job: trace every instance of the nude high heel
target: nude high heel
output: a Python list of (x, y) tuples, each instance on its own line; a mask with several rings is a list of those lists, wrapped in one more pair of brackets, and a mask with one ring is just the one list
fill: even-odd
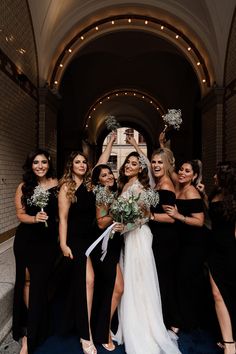
[(86, 354), (97, 354), (97, 350), (93, 342), (92, 341), (88, 341), (83, 339), (80, 339), (81, 345), (82, 345), (83, 353)]

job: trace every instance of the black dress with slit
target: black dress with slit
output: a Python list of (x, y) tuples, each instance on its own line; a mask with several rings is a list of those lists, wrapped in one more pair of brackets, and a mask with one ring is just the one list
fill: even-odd
[(214, 202), (210, 202), (209, 207), (209, 213), (212, 223), (212, 233), (211, 246), (208, 259), (208, 265), (212, 276), (223, 298), (229, 313), (231, 320), (233, 332), (233, 337), (236, 338), (236, 249), (235, 226), (235, 220), (228, 220), (224, 215), (224, 208), (223, 201), (216, 201)]
[[(206, 283), (207, 284), (205, 268), (206, 254), (205, 228), (186, 224), (176, 220), (175, 224), (177, 229), (179, 237), (179, 257), (178, 274), (177, 278), (178, 282), (177, 294), (181, 319), (181, 328), (187, 330), (195, 329), (201, 327), (205, 320), (206, 310), (205, 300), (207, 297)], [(186, 216), (190, 216), (194, 213), (199, 213), (203, 212), (203, 200), (195, 198), (197, 199), (176, 199), (176, 203), (179, 213)]]
[(88, 248), (94, 241), (94, 234), (96, 231), (96, 215), (95, 196), (92, 191), (88, 191), (85, 185), (81, 184), (75, 192), (76, 202), (71, 204), (68, 215), (67, 244), (71, 249), (73, 255), (73, 259), (66, 258), (63, 260), (67, 263), (68, 269), (68, 276), (64, 285), (67, 290), (65, 298), (65, 303), (62, 310), (62, 323), (59, 332), (63, 335), (74, 333), (80, 338), (87, 340), (90, 340), (88, 315), (87, 306), (86, 283), (86, 270), (87, 258), (85, 253)]
[[(171, 223), (158, 222), (150, 220), (149, 223), (153, 236), (153, 251), (156, 264), (159, 282), (161, 297), (164, 322), (167, 328), (173, 327), (179, 327), (179, 323), (178, 306), (176, 296), (176, 286), (177, 288), (176, 280), (178, 260), (179, 255), (178, 253), (179, 243), (177, 231), (175, 225)], [(174, 192), (167, 190), (158, 190), (159, 196), (159, 202), (156, 207), (151, 207), (151, 212), (159, 214), (166, 213), (163, 209), (162, 205), (175, 205), (176, 198)]]
[[(121, 250), (123, 243), (123, 237), (120, 233), (116, 232), (110, 240), (109, 238), (107, 253), (103, 261), (100, 259), (102, 254), (100, 244), (92, 252), (91, 256), (93, 263), (95, 275), (95, 279), (93, 303), (91, 324), (94, 343), (108, 343), (111, 318), (111, 308), (113, 291), (114, 289), (117, 271), (117, 264), (119, 263)], [(117, 318), (115, 313), (113, 320), (113, 331), (116, 332)], [(98, 236), (104, 231), (98, 230)]]
[[(51, 327), (48, 293), (49, 279), (53, 269), (56, 257), (58, 254), (58, 217), (57, 186), (49, 189), (50, 194), (48, 203), (44, 210), (49, 217), (47, 221), (48, 227), (43, 223), (30, 224), (22, 223), (17, 227), (13, 246), (16, 265), (16, 276), (14, 292), (13, 313), (13, 338), (18, 341), (22, 336), (27, 335), (28, 347), (29, 354), (50, 334)], [(29, 306), (27, 310), (23, 297), (25, 281), (25, 276), (26, 268), (29, 272), (30, 276), (29, 299)], [(26, 205), (26, 214), (34, 216), (41, 210), (35, 206)]]

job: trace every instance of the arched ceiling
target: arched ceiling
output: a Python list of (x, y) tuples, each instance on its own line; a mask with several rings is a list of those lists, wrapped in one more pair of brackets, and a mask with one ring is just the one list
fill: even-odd
[(191, 65), (178, 49), (168, 42), (149, 33), (126, 30), (108, 34), (88, 43), (79, 51), (65, 71), (60, 86), (60, 93), (62, 97), (62, 114), (64, 118), (61, 124), (64, 137), (68, 144), (73, 144), (81, 138), (87, 138), (89, 143), (94, 144), (99, 143), (106, 132), (105, 120), (107, 115), (114, 115), (122, 126), (131, 126), (140, 131), (150, 145), (150, 150), (156, 144), (158, 134), (163, 127), (162, 114), (171, 108), (181, 109), (185, 118), (183, 133), (190, 128), (196, 107), (200, 100), (200, 91), (197, 77)]
[[(187, 157), (200, 156), (201, 142), (199, 138), (200, 126), (200, 100), (215, 85), (223, 85), (224, 67), (228, 37), (236, 0), (227, 0), (227, 7), (222, 0), (130, 0), (127, 4), (126, 0), (28, 0), (32, 18), (38, 55), (40, 85), (49, 84), (51, 88), (60, 93), (62, 98), (62, 108), (60, 114), (60, 148), (65, 151), (80, 148), (82, 139), (87, 139), (88, 144), (101, 145), (101, 141), (106, 133), (105, 118), (108, 114), (114, 115), (123, 126), (131, 126), (142, 132), (151, 150), (155, 145), (156, 138), (163, 126), (162, 113), (171, 108), (182, 109), (184, 122), (180, 132), (173, 137), (172, 142), (175, 146), (177, 155)], [(153, 97), (156, 104), (151, 103)]]
[(227, 0), (227, 5), (221, 0), (200, 0), (196, 1), (182, 0), (131, 0), (128, 2), (121, 0), (105, 0), (101, 1), (93, 0), (58, 0), (28, 0), (32, 16), (33, 27), (34, 27), (38, 56), (40, 79), (41, 84), (47, 81), (56, 59), (67, 42), (82, 28), (104, 17), (113, 16), (122, 13), (141, 13), (145, 15), (153, 16), (168, 22), (180, 29), (195, 42), (196, 46), (202, 51), (206, 51), (209, 58), (208, 66), (212, 66), (215, 76), (215, 80), (218, 85), (222, 85), (223, 79), (224, 63), (228, 37), (231, 21), (235, 6), (235, 0)]

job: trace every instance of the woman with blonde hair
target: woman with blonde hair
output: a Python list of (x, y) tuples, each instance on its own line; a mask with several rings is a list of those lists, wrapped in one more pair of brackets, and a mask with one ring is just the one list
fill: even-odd
[(174, 223), (174, 219), (165, 212), (165, 208), (168, 204), (174, 206), (176, 202), (175, 189), (172, 179), (171, 179), (174, 171), (175, 161), (172, 151), (167, 148), (163, 147), (153, 152), (151, 159), (151, 168), (154, 181), (154, 189), (159, 195), (160, 200), (156, 207), (151, 207), (151, 215), (149, 225), (153, 235), (153, 250), (158, 274), (162, 304), (163, 314), (165, 325), (175, 333), (179, 327), (178, 300), (176, 295), (177, 285), (177, 269), (179, 249), (178, 235)]
[(90, 186), (89, 169), (86, 156), (80, 152), (76, 151), (71, 153), (68, 159), (64, 174), (60, 180), (59, 205), (59, 228), (60, 246), (64, 256), (68, 258), (68, 262), (71, 263), (69, 285), (68, 295), (66, 300), (63, 324), (63, 333), (69, 333), (75, 331), (81, 342), (84, 354), (96, 354), (97, 350), (93, 343), (90, 327), (90, 320), (93, 296), (94, 278), (94, 273), (91, 259), (86, 257), (85, 253), (90, 244), (93, 242), (95, 229), (94, 227), (96, 215), (95, 198)]

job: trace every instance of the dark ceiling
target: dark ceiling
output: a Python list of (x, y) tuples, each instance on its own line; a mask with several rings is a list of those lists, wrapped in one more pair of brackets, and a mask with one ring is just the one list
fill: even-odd
[[(173, 108), (182, 109), (183, 123), (180, 131), (172, 133), (172, 143), (177, 155), (182, 158), (200, 157), (200, 144), (196, 144), (200, 127), (200, 116), (199, 112), (200, 90), (196, 75), (187, 59), (170, 43), (151, 34), (138, 31), (120, 31), (112, 34), (105, 35), (95, 40), (91, 41), (80, 50), (65, 72), (60, 89), (60, 93), (62, 97), (62, 102), (60, 118), (61, 136), (60, 145), (62, 150), (69, 150), (81, 148), (81, 139), (88, 139), (90, 143), (94, 143), (85, 128), (85, 120), (91, 107), (103, 96), (115, 90), (136, 90), (151, 95), (161, 104), (164, 109)], [(155, 147), (157, 135), (163, 127), (163, 123), (160, 114), (148, 104), (132, 97), (119, 97), (119, 99), (103, 103), (99, 111), (93, 115), (93, 128), (99, 151), (101, 147), (102, 141), (107, 132), (104, 123), (98, 130), (100, 116), (109, 114), (114, 115), (120, 120), (123, 126), (133, 126), (145, 136), (148, 146), (149, 152)]]

